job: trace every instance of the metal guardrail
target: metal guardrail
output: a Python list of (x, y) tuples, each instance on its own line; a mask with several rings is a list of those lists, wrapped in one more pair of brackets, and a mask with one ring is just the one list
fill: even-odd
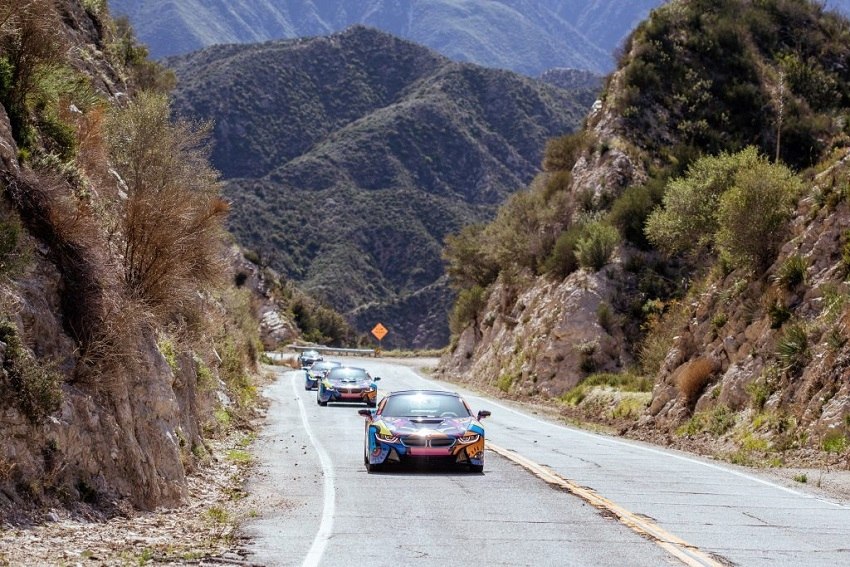
[(298, 352), (302, 352), (308, 350), (314, 350), (320, 353), (337, 354), (351, 356), (378, 356), (378, 351), (375, 349), (362, 349), (342, 348), (321, 346), (287, 345), (287, 348)]

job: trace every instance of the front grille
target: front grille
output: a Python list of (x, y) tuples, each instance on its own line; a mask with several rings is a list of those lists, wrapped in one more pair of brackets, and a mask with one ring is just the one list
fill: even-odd
[(450, 438), (432, 438), (416, 435), (411, 435), (409, 436), (402, 436), (401, 441), (405, 446), (412, 447), (429, 447), (438, 448), (451, 447), (454, 443), (454, 439)]
[(405, 446), (412, 447), (426, 447), (428, 440), (426, 437), (418, 436), (402, 436), (401, 441)]
[(360, 388), (345, 388), (341, 389), (341, 392), (347, 394), (358, 394), (362, 393), (363, 390)]

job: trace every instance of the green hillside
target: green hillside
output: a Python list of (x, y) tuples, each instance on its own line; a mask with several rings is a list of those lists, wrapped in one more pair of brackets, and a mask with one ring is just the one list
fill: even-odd
[[(850, 21), (819, 3), (805, 0), (678, 0), (654, 11), (627, 41), (619, 65), (582, 131), (548, 143), (543, 173), (502, 207), (494, 221), (448, 237), (446, 253), (452, 282), (460, 291), (452, 313), (452, 346), (439, 371), (514, 396), (545, 397), (564, 404), (565, 412), (616, 425), (619, 430), (685, 447), (714, 450), (737, 463), (778, 461), (786, 450), (828, 449), (836, 439), (843, 449), (850, 438), (850, 389), (847, 385), (848, 329), (847, 275), (850, 270), (850, 119)], [(768, 431), (758, 423), (765, 413), (782, 419), (788, 426)], [(723, 437), (723, 444), (701, 444), (711, 437)]]
[[(454, 63), (424, 48), (368, 28), (358, 27), (327, 38), (273, 42), (251, 46), (221, 46), (167, 61), (179, 78), (173, 106), (180, 116), (214, 121), (212, 161), (226, 179), (226, 193), (234, 204), (230, 227), (244, 245), (255, 250), (265, 263), (304, 283), (306, 289), (344, 312), (358, 311), (358, 319), (368, 320), (368, 305), (397, 304), (443, 276), (441, 253), (444, 236), (469, 223), (491, 218), (496, 206), (537, 174), (546, 139), (576, 129), (593, 99), (592, 89), (563, 90), (508, 72)], [(426, 341), (416, 341), (414, 346), (442, 346), (449, 338), (443, 310), (435, 319), (444, 321)], [(398, 328), (410, 328), (406, 318), (432, 317), (418, 308), (399, 314)], [(407, 333), (392, 333), (391, 345), (414, 345)], [(445, 309), (443, 301), (432, 303), (433, 309)]]

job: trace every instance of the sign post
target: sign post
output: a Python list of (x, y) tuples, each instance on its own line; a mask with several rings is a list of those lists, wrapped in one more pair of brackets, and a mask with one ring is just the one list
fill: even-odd
[(382, 339), (388, 334), (389, 330), (380, 323), (377, 323), (371, 332), (377, 339), (379, 343), (378, 349), (376, 351), (376, 356), (380, 356), (382, 347), (381, 346)]

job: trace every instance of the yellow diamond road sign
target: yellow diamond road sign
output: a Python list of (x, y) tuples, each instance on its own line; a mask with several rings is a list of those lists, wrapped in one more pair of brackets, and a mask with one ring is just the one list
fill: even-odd
[(370, 332), (380, 341), (387, 335), (388, 331), (380, 322)]

